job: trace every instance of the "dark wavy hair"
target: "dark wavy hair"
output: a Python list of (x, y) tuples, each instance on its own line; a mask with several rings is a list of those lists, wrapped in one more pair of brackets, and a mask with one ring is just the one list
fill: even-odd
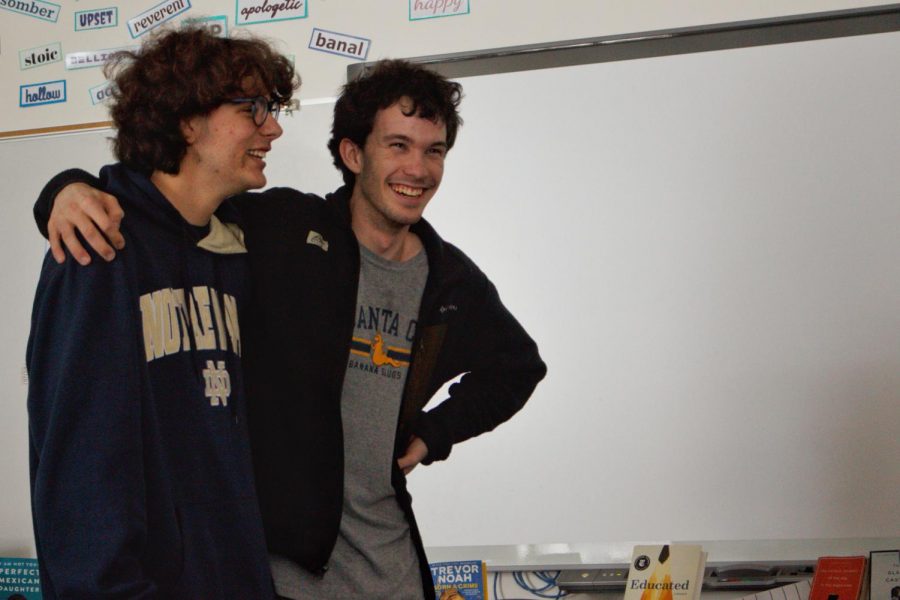
[(220, 38), (199, 27), (188, 27), (175, 30), (163, 30), (144, 42), (137, 51), (116, 52), (104, 67), (104, 73), (112, 83), (112, 101), (110, 112), (117, 134), (114, 140), (114, 152), (119, 161), (146, 175), (158, 170), (170, 174), (177, 174), (187, 148), (181, 129), (182, 120), (210, 113), (227, 99), (257, 94), (269, 94), (286, 104), (301, 82), (289, 60), (277, 52), (264, 40), (253, 38)]
[(362, 148), (373, 128), (376, 112), (391, 106), (403, 98), (410, 98), (411, 104), (407, 116), (415, 116), (443, 123), (446, 128), (448, 149), (454, 145), (458, 128), (463, 122), (457, 110), (463, 96), (461, 85), (421, 66), (402, 60), (381, 60), (361, 73), (358, 77), (343, 86), (342, 92), (335, 105), (331, 139), (328, 144), (335, 166), (341, 170), (345, 183), (352, 186), (355, 182), (355, 175), (342, 161), (339, 149), (341, 140), (347, 138)]

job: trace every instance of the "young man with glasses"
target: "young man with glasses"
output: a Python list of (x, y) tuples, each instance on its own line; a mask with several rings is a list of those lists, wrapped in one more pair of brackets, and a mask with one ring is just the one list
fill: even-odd
[[(522, 407), (546, 371), (534, 342), (503, 305), (494, 286), (468, 257), (440, 237), (421, 216), (441, 183), (445, 159), (457, 136), (461, 87), (426, 69), (403, 61), (380, 61), (360, 78), (346, 84), (336, 104), (329, 148), (346, 185), (324, 199), (283, 187), (234, 199), (245, 220), (255, 305), (248, 316), (246, 364), (255, 473), (276, 586), (279, 595), (295, 600), (345, 599), (434, 600), (433, 583), (406, 485), (406, 475), (418, 464), (447, 459), (453, 445), (497, 427)], [(116, 244), (115, 220), (105, 213), (116, 209), (114, 197), (74, 185), (60, 194), (51, 242), (61, 260), (60, 227), (82, 220), (84, 235), (106, 254), (113, 250), (77, 207), (83, 202)], [(89, 174), (69, 171), (50, 181), (36, 207), (38, 218), (45, 221), (55, 191), (72, 180), (91, 181)], [(424, 406), (443, 384), (461, 375), (440, 405), (426, 412)]]
[(121, 230), (129, 245), (115, 262), (96, 261), (89, 269), (45, 259), (36, 295), (27, 352), (32, 510), (44, 598), (268, 599), (274, 596), (252, 471), (241, 360), (243, 350), (241, 322), (248, 301), (246, 252), (234, 208), (224, 199), (265, 185), (265, 156), (282, 131), (274, 117), (299, 84), (289, 61), (260, 40), (218, 38), (198, 28), (158, 33), (134, 52), (117, 53), (105, 69), (114, 86), (111, 114), (116, 131), (114, 150), (119, 163), (102, 168), (100, 180), (103, 189), (117, 197), (129, 215)]

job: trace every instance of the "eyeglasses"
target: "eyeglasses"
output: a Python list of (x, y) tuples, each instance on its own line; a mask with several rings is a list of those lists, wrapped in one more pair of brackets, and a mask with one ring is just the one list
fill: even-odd
[(259, 96), (252, 98), (235, 98), (227, 100), (227, 102), (237, 104), (250, 103), (251, 116), (257, 127), (261, 127), (265, 122), (270, 113), (277, 121), (281, 108), (281, 104), (279, 100), (275, 99), (270, 100), (263, 96)]

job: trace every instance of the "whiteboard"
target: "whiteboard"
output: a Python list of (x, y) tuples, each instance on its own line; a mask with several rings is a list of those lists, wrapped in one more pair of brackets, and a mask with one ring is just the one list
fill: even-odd
[[(440, 233), (467, 251), (498, 286), (502, 298), (537, 340), (550, 371), (525, 410), (494, 432), (455, 447), (448, 461), (414, 470), (409, 483), (426, 546), (682, 539), (769, 539), (898, 535), (900, 435), (900, 235), (900, 118), (900, 34), (892, 33), (461, 79), (465, 125), (448, 159), (443, 186), (425, 214)], [(5, 396), (0, 406), (5, 503), (0, 504), (0, 554), (29, 553), (31, 546), (23, 358), (32, 298), (44, 245), (31, 226), (31, 202), (47, 177), (67, 165), (94, 170), (110, 160), (103, 132), (0, 143), (6, 201), (3, 221), (4, 343), (0, 356)], [(325, 151), (332, 106), (325, 101), (284, 120), (285, 134), (269, 157), (268, 182), (323, 193), (340, 183)]]
[(896, 535), (900, 529), (900, 435), (900, 117), (900, 34), (883, 34), (465, 78), (464, 125), (449, 157), (443, 187), (426, 213), (440, 232), (466, 250), (495, 282), (504, 300), (538, 341), (550, 372), (522, 413), (490, 434), (456, 447), (447, 462), (413, 472), (411, 489), (426, 544), (438, 546), (686, 539), (773, 539)]

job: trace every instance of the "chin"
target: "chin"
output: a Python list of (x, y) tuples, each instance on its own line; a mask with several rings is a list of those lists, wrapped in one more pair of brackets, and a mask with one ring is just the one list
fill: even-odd
[(263, 187), (267, 184), (267, 180), (264, 176), (256, 179), (249, 183), (247, 189), (258, 189)]
[(400, 222), (408, 225), (418, 222), (422, 217), (428, 201), (424, 201), (411, 206), (401, 206), (395, 208), (393, 216)]
[(421, 220), (423, 211), (418, 209), (412, 210), (404, 210), (396, 211), (390, 215), (390, 220), (391, 220), (398, 225), (403, 226), (409, 226), (414, 224)]

